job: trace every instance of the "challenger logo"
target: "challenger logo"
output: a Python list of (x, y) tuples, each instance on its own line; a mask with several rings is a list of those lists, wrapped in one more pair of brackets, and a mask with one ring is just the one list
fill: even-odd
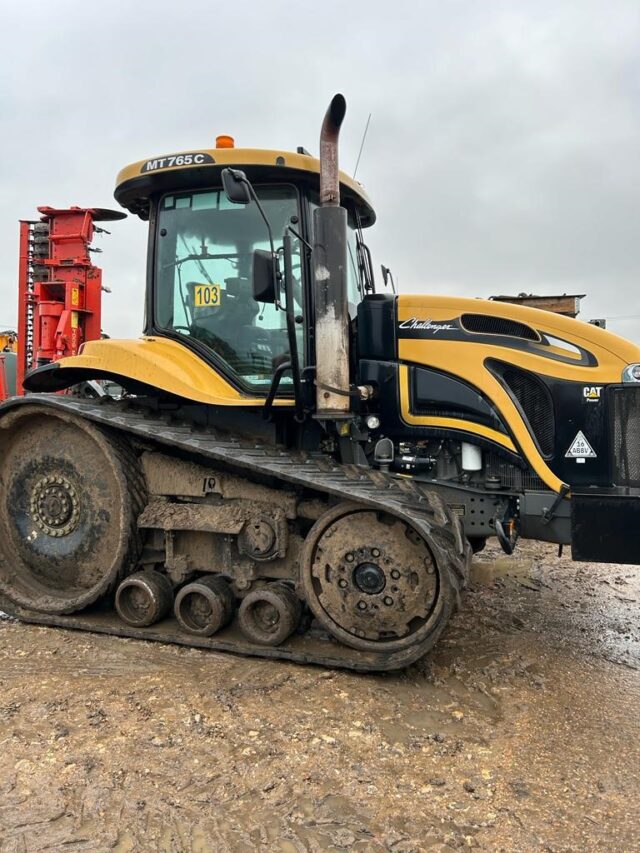
[(430, 319), (421, 319), (413, 317), (399, 323), (399, 329), (403, 330), (422, 331), (432, 333), (434, 336), (443, 331), (455, 331), (457, 327), (455, 324), (447, 322), (441, 323), (435, 322)]

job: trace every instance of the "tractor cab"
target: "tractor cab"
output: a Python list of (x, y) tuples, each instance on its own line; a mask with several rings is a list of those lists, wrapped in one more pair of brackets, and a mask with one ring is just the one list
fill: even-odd
[[(264, 396), (270, 390), (276, 369), (291, 358), (287, 313), (293, 315), (296, 345), (301, 369), (314, 362), (312, 262), (311, 247), (314, 243), (313, 215), (319, 204), (319, 162), (301, 149), (294, 153), (234, 148), (231, 137), (218, 137), (218, 148), (156, 158), (129, 166), (119, 174), (115, 196), (122, 205), (151, 223), (145, 335), (172, 339), (193, 351), (241, 392)], [(364, 293), (373, 289), (371, 263), (360, 231), (375, 222), (373, 209), (361, 186), (341, 173), (341, 205), (347, 209), (347, 259), (346, 274), (349, 310), (353, 318)], [(274, 252), (281, 272), (284, 268), (285, 245), (291, 288), (289, 301), (284, 294), (284, 276), (280, 277), (272, 293), (261, 292), (256, 284), (257, 266)], [(254, 195), (242, 204), (231, 200), (223, 185), (223, 171), (232, 169), (245, 176)], [(279, 391), (291, 394), (294, 377), (289, 370), (279, 378)]]

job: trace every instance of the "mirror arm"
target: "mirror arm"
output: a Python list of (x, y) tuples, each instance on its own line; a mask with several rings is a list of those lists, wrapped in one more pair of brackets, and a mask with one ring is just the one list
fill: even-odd
[(252, 198), (256, 204), (261, 216), (263, 219), (268, 232), (269, 240), (272, 253), (275, 257), (275, 249), (272, 231), (269, 221), (251, 183), (243, 176), (243, 182), (245, 182), (248, 188)]
[(252, 199), (255, 203), (267, 229), (273, 264), (273, 272), (277, 290), (275, 303), (277, 308), (283, 309), (280, 302), (278, 292), (280, 287), (281, 277), (271, 226), (264, 210), (251, 183), (243, 172), (239, 170), (231, 170), (235, 179), (243, 183), (247, 188)]
[(286, 371), (291, 370), (293, 379), (295, 417), (298, 422), (304, 421), (304, 410), (302, 397), (301, 378), (295, 323), (292, 276), (291, 267), (291, 238), (286, 231), (283, 240), (284, 275), (285, 289), (285, 309), (290, 356), (288, 360), (283, 362), (277, 366), (274, 372), (269, 392), (263, 408), (263, 416), (266, 421), (270, 418), (274, 400), (281, 382), (282, 377)]

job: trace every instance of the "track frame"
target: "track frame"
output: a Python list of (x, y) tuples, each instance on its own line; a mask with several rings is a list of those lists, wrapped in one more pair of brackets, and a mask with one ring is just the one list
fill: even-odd
[(199, 462), (221, 464), (244, 476), (270, 479), (323, 493), (333, 501), (350, 502), (396, 516), (415, 528), (428, 542), (439, 571), (445, 577), (448, 593), (440, 597), (439, 611), (434, 613), (433, 629), (424, 640), (400, 651), (363, 651), (341, 644), (322, 633), (295, 634), (278, 647), (253, 645), (241, 635), (234, 623), (210, 638), (184, 633), (175, 619), (168, 619), (147, 628), (133, 628), (122, 623), (115, 614), (96, 608), (80, 613), (62, 616), (38, 613), (5, 603), (2, 610), (25, 622), (177, 644), (267, 658), (274, 658), (361, 671), (402, 669), (422, 656), (435, 644), (459, 602), (460, 593), (468, 578), (471, 550), (464, 536), (460, 521), (448, 508), (438, 494), (413, 481), (370, 469), (340, 464), (323, 454), (293, 452), (256, 441), (247, 441), (215, 429), (177, 421), (171, 414), (162, 416), (144, 409), (134, 400), (114, 401), (109, 398), (95, 401), (56, 395), (35, 395), (9, 401), (0, 407), (0, 429), (11, 414), (29, 406), (66, 412), (115, 432), (118, 436), (188, 453)]

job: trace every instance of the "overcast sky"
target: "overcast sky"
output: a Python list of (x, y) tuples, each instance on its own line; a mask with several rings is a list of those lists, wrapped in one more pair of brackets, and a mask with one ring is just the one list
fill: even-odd
[[(640, 342), (640, 3), (636, 0), (509, 0), (453, 0), (290, 3), (279, 0), (164, 2), (49, 0), (21, 4), (0, 0), (0, 326), (15, 325), (19, 218), (33, 218), (37, 204), (115, 206), (112, 195), (116, 172), (125, 164), (154, 155), (213, 146), (216, 134), (231, 133), (239, 146), (289, 149), (301, 144), (317, 155), (319, 126), (330, 96), (341, 90), (348, 101), (340, 165), (352, 173), (368, 113), (373, 115), (358, 174), (375, 202), (379, 220), (369, 236), (375, 262), (391, 266), (403, 292), (479, 295), (584, 292), (583, 317), (609, 317), (609, 328)], [(114, 292), (104, 298), (104, 329), (112, 336), (136, 336), (141, 330), (145, 264), (146, 224), (132, 217), (110, 227), (113, 233), (99, 242), (106, 283)]]

